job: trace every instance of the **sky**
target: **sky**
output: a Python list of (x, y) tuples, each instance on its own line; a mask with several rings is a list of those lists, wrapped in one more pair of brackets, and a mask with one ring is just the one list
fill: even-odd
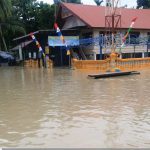
[[(120, 5), (123, 6), (126, 4), (127, 4), (128, 8), (136, 7), (136, 1), (138, 0), (120, 0), (121, 4), (120, 2)], [(84, 4), (95, 5), (94, 0), (81, 0)], [(49, 4), (53, 4), (53, 0), (40, 0), (38, 1), (43, 1), (49, 3)], [(105, 0), (104, 1), (105, 3)]]

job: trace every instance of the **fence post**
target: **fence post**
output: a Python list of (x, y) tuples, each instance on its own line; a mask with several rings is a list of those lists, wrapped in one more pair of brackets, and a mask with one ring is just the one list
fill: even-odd
[(134, 44), (134, 59), (135, 57), (135, 50), (136, 46)]
[(147, 41), (147, 57), (149, 57), (148, 52), (149, 47), (149, 43)]
[(41, 52), (38, 51), (38, 66), (39, 68), (42, 67), (41, 64)]
[(100, 60), (102, 60), (102, 36), (100, 34), (99, 39), (100, 52)]

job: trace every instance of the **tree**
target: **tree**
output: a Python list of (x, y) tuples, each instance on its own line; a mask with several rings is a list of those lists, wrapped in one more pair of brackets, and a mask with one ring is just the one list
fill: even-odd
[(146, 9), (150, 8), (150, 0), (137, 0), (137, 8), (144, 7), (142, 8)]
[(103, 0), (94, 0), (94, 2), (98, 5), (96, 6), (100, 6), (102, 4)]
[(38, 30), (45, 29), (49, 29), (53, 27), (54, 19), (54, 5), (50, 5), (46, 3), (40, 2), (37, 1), (39, 0), (0, 0), (0, 48), (1, 50), (1, 46), (4, 50), (7, 50), (7, 46), (8, 47), (12, 46), (12, 39), (18, 36), (20, 36), (24, 34), (26, 31), (27, 33), (32, 32)]
[(46, 3), (41, 2), (37, 5), (39, 6), (35, 9), (37, 11), (33, 12), (34, 18), (34, 20), (36, 24), (34, 25), (36, 30), (45, 29), (49, 29), (53, 28), (54, 20), (54, 5), (50, 5)]
[(38, 3), (35, 1), (37, 0), (12, 0), (13, 10), (17, 17), (18, 21), (20, 21), (24, 26), (26, 31), (29, 32), (31, 29), (30, 30), (31, 26), (34, 26), (35, 14), (34, 12), (36, 12), (36, 7), (37, 9)]
[(10, 0), (0, 0), (0, 20), (1, 22), (4, 18), (5, 20), (5, 17), (7, 17), (11, 15), (11, 4)]
[[(6, 44), (2, 30), (2, 24), (4, 24), (4, 22), (5, 18), (9, 17), (11, 14), (11, 4), (9, 0), (0, 0), (0, 41), (1, 39), (4, 46), (4, 47), (7, 51), (7, 47)], [(2, 44), (1, 46), (0, 44), (0, 50), (1, 48)]]
[[(9, 0), (0, 0), (0, 43), (3, 43), (1, 44), (0, 45), (0, 51), (2, 48), (6, 51), (8, 50), (7, 47), (8, 47), (7, 43), (10, 43), (11, 39), (10, 37), (12, 36), (14, 32), (18, 31), (22, 33), (24, 33), (24, 30), (18, 22), (16, 21), (14, 17), (12, 17), (12, 8), (11, 1)], [(7, 39), (7, 40), (4, 39), (8, 38)], [(11, 35), (10, 33), (11, 31)]]
[(11, 48), (13, 43), (12, 40), (14, 38), (18, 36), (21, 36), (25, 34), (25, 31), (22, 24), (18, 21), (17, 20), (14, 16), (9, 16), (11, 17), (6, 18), (4, 23), (2, 25), (2, 30), (5, 41), (6, 47), (4, 47), (5, 52), (6, 51), (10, 48)]
[(62, 2), (71, 3), (76, 3), (81, 4), (81, 0), (62, 0)]
[(13, 7), (18, 19), (22, 22), (25, 28), (27, 33), (42, 29), (49, 29), (53, 27), (54, 17), (54, 5), (50, 5), (46, 3), (40, 2), (39, 2), (36, 0), (12, 0)]

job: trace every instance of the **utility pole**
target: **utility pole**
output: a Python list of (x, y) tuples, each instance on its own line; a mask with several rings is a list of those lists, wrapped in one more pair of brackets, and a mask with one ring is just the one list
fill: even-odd
[(57, 4), (61, 1), (59, 0), (54, 0), (54, 5), (55, 3), (54, 7), (55, 5), (55, 10), (54, 14), (55, 22), (56, 22), (57, 8)]
[(115, 63), (117, 59), (118, 56), (115, 51), (116, 47), (115, 35), (119, 27), (120, 29), (121, 25), (121, 12), (118, 12), (122, 10), (117, 9), (119, 1), (120, 0), (106, 0), (106, 4), (105, 17), (105, 24), (106, 34), (107, 32), (110, 36), (111, 34), (111, 38), (108, 42), (110, 43), (111, 54), (110, 52), (110, 71), (112, 71), (115, 67), (116, 66)]
[(100, 53), (100, 60), (102, 60), (102, 38), (103, 38), (101, 34), (99, 37), (99, 41)]
[(111, 40), (109, 42), (111, 46), (111, 52), (114, 52), (115, 50), (115, 36), (117, 29), (121, 27), (121, 10), (116, 9), (118, 8), (119, 0), (106, 0), (106, 4), (105, 17), (105, 27), (106, 33), (108, 33), (112, 35)]

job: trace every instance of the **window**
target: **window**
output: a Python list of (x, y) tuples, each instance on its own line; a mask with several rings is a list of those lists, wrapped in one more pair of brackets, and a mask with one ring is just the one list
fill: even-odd
[(150, 43), (150, 32), (148, 32), (147, 35), (148, 39), (148, 43)]
[(139, 40), (140, 32), (132, 32), (130, 35), (130, 44), (139, 44)]
[(93, 33), (91, 32), (86, 32), (88, 33), (83, 33), (82, 36), (84, 38), (93, 38)]

